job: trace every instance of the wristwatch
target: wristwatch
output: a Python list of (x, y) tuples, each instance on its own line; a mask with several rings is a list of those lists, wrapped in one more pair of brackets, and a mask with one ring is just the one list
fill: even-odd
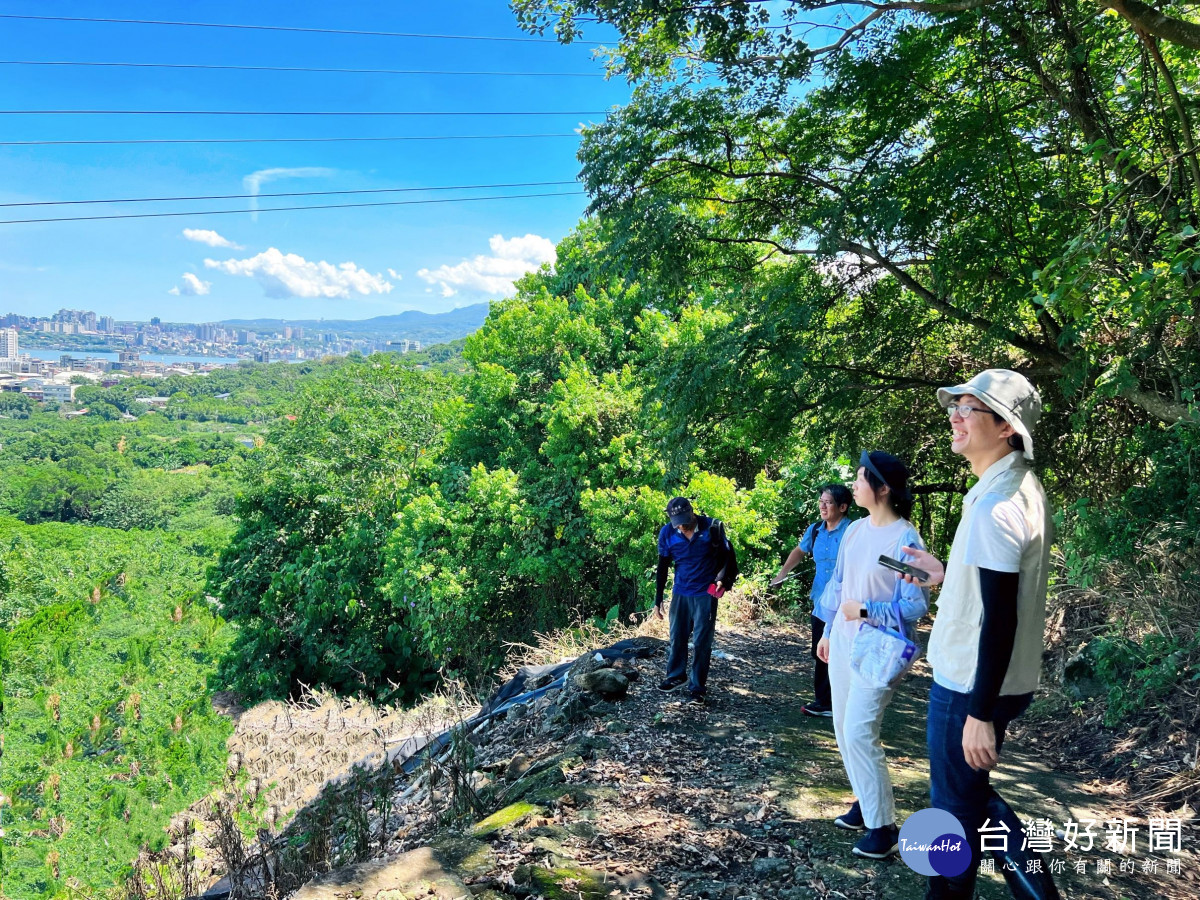
[(865, 619), (869, 617), (867, 608), (864, 606), (860, 608), (860, 612), (859, 614), (860, 618)]

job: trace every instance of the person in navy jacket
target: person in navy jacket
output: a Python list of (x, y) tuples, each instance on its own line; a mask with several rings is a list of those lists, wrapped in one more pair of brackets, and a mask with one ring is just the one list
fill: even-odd
[[(708, 516), (697, 516), (690, 501), (683, 496), (669, 500), (666, 510), (669, 522), (660, 529), (658, 540), (659, 559), (657, 573), (655, 615), (663, 619), (663, 599), (669, 569), (674, 565), (674, 578), (669, 617), (670, 647), (665, 678), (658, 686), (660, 691), (669, 692), (687, 683), (689, 702), (704, 702), (716, 619), (718, 598), (729, 584), (727, 574), (731, 569), (733, 551), (722, 523)], [(689, 677), (687, 673), (689, 635), (695, 647)]]

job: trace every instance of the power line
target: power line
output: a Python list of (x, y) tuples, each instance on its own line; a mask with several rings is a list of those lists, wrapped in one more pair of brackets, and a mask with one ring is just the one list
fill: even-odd
[(0, 60), (0, 66), (91, 67), (255, 71), (358, 74), (441, 76), (531, 77), (604, 78), (604, 73), (555, 72), (470, 71), (316, 67), (290, 66), (183, 63), (89, 61), (72, 61)]
[(31, 224), (61, 222), (174, 217), (239, 214), (281, 211), (293, 211), (423, 205), (500, 200), (579, 196), (585, 194), (584, 190), (558, 193), (502, 195), (486, 197), (447, 198), (415, 200), (367, 202), (361, 203), (279, 207), (270, 207), (258, 209), (202, 210), (195, 211), (124, 214), (93, 216), (42, 218), (34, 219), (0, 220), (0, 225)]
[(252, 143), (320, 143), (343, 142), (379, 142), (471, 140), (527, 139), (579, 137), (578, 132), (548, 133), (481, 135), (381, 136), (377, 137), (320, 137), (298, 138), (204, 138), (182, 139), (121, 139), (0, 141), (0, 146), (127, 145), (132, 144), (229, 144)]
[[(1, 19), (65, 22), (146, 25), (303, 33), (450, 40), (467, 40), (495, 42), (558, 44), (558, 40), (550, 38), (439, 34), (322, 28), (290, 26), (133, 19), (5, 14), (0, 14)], [(589, 46), (600, 46), (600, 42), (588, 41), (574, 41), (573, 43)]]
[(214, 195), (86, 200), (43, 201), (0, 203), (0, 208), (81, 205), (126, 203), (172, 202), (318, 196), (400, 193), (427, 191), (437, 191), (559, 186), (578, 184), (573, 180), (536, 182), (483, 184), (444, 186), (318, 191), (225, 195)]
[(432, 116), (440, 117), (467, 116), (507, 117), (516, 116), (562, 116), (607, 115), (607, 110), (573, 111), (421, 111), (347, 111), (341, 110), (293, 111), (210, 110), (0, 110), (0, 115), (43, 115), (48, 116), (71, 115), (132, 115), (155, 116), (175, 115), (182, 116), (301, 116), (312, 117), (335, 116), (386, 117), (409, 117)]

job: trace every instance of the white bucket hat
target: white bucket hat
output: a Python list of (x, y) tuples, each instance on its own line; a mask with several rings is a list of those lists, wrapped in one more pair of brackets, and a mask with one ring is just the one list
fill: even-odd
[(937, 392), (938, 401), (943, 408), (950, 406), (956, 397), (969, 394), (978, 398), (1013, 428), (1023, 439), (1025, 459), (1034, 459), (1033, 434), (1042, 411), (1042, 401), (1039, 393), (1030, 381), (1015, 371), (1004, 369), (988, 369), (976, 375), (967, 383), (952, 387), (939, 388)]

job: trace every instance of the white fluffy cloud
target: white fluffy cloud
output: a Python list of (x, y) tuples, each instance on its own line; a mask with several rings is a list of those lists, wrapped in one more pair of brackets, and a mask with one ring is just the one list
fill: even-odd
[(209, 295), (211, 288), (211, 282), (203, 281), (199, 277), (192, 273), (183, 273), (182, 277), (184, 282), (182, 285), (173, 288), (169, 290), (170, 294), (178, 296), (198, 296)]
[(214, 230), (184, 228), (182, 233), (184, 238), (190, 241), (202, 243), (215, 248), (243, 249), (243, 247), (224, 237)]
[(363, 295), (390, 293), (394, 286), (379, 274), (373, 275), (352, 262), (345, 262), (335, 265), (324, 261), (314, 262), (292, 253), (286, 254), (273, 247), (251, 258), (220, 261), (205, 258), (205, 266), (231, 275), (252, 277), (261, 285), (266, 296), (274, 298), (301, 297), (349, 298), (352, 293)]
[(391, 278), (398, 281), (402, 279), (402, 274), (393, 268), (388, 267), (387, 272)]
[(417, 272), (418, 277), (430, 284), (439, 286), (443, 297), (450, 297), (461, 291), (491, 295), (505, 295), (512, 292), (514, 281), (545, 263), (553, 263), (556, 257), (554, 243), (548, 239), (532, 234), (506, 239), (498, 233), (489, 240), (492, 256), (480, 255), (453, 266), (443, 265), (436, 269), (422, 269)]

